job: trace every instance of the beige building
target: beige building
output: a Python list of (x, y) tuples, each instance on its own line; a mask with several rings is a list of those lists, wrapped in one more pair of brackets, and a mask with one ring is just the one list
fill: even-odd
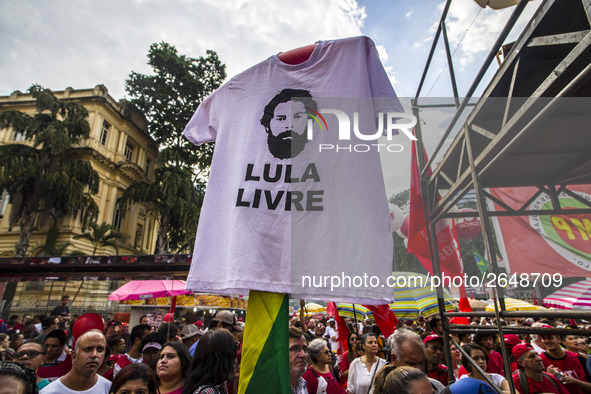
[[(100, 188), (95, 200), (100, 209), (97, 223), (107, 222), (114, 225), (123, 235), (124, 239), (119, 249), (119, 254), (152, 254), (155, 248), (157, 225), (157, 217), (140, 204), (135, 204), (124, 216), (119, 209), (118, 200), (123, 192), (133, 181), (145, 181), (153, 177), (158, 152), (156, 144), (148, 134), (146, 120), (140, 115), (126, 108), (125, 103), (115, 101), (104, 86), (98, 85), (93, 89), (75, 90), (69, 87), (64, 91), (54, 92), (57, 98), (73, 100), (84, 106), (89, 112), (88, 120), (91, 128), (89, 139), (81, 142), (80, 146), (86, 148), (83, 159), (89, 161), (100, 176)], [(14, 248), (19, 232), (19, 227), (8, 230), (8, 218), (11, 208), (5, 194), (0, 205), (0, 257), (9, 257), (14, 255)], [(72, 249), (76, 249), (88, 254), (92, 254), (92, 246), (86, 240), (74, 240), (74, 236), (83, 233), (79, 217), (66, 216), (59, 219), (59, 236), (58, 243), (72, 241)], [(17, 91), (9, 96), (0, 97), (0, 111), (12, 109), (31, 114), (35, 113), (35, 102), (30, 94), (23, 94)], [(0, 133), (0, 144), (26, 143), (21, 136), (11, 130), (3, 129)], [(41, 228), (32, 235), (28, 253), (45, 242), (47, 228)], [(96, 254), (114, 254), (112, 247), (102, 250), (98, 250)]]
[[(150, 212), (141, 204), (134, 204), (124, 216), (119, 209), (118, 200), (131, 182), (152, 180), (159, 148), (149, 135), (145, 118), (126, 107), (124, 102), (115, 101), (104, 86), (98, 85), (93, 89), (76, 90), (71, 88), (54, 93), (57, 98), (76, 101), (87, 109), (89, 114), (90, 134), (88, 139), (80, 143), (81, 148), (85, 148), (82, 159), (89, 161), (100, 176), (99, 193), (93, 197), (100, 209), (97, 223), (111, 223), (123, 234), (123, 240), (119, 246), (118, 254), (152, 254), (155, 248), (158, 224), (156, 215)], [(26, 282), (18, 284), (14, 301), (22, 306), (53, 304), (65, 293), (78, 294), (77, 302), (104, 302), (114, 284), (91, 281), (82, 285), (80, 281), (64, 282)], [(58, 219), (59, 234), (57, 244), (71, 241), (72, 245), (68, 250), (78, 250), (86, 254), (92, 254), (93, 246), (86, 240), (73, 238), (83, 233), (80, 217), (66, 216)], [(9, 232), (8, 223), (11, 208), (6, 194), (0, 197), (0, 257), (14, 257), (14, 248), (19, 236), (18, 225)], [(0, 97), (0, 111), (16, 110), (30, 114), (35, 114), (35, 102), (32, 96), (17, 91), (8, 96)], [(0, 144), (30, 143), (13, 130), (0, 129)], [(45, 243), (48, 227), (36, 229), (31, 236), (28, 252), (29, 256), (36, 247)], [(116, 252), (111, 248), (98, 249), (96, 255), (112, 255)]]
[[(159, 148), (148, 133), (147, 122), (143, 116), (130, 110), (123, 101), (118, 102), (113, 99), (103, 85), (98, 85), (93, 89), (85, 89), (77, 90), (70, 88), (54, 93), (57, 98), (71, 100), (83, 105), (89, 112), (90, 135), (88, 139), (80, 143), (80, 147), (85, 148), (82, 159), (89, 161), (100, 176), (99, 192), (94, 197), (99, 209), (97, 223), (111, 223), (123, 234), (123, 240), (120, 244), (117, 254), (152, 254), (155, 248), (158, 224), (156, 215), (148, 211), (143, 204), (135, 204), (123, 215), (118, 206), (118, 200), (126, 188), (134, 181), (146, 181), (153, 178)], [(86, 254), (92, 254), (93, 247), (87, 240), (73, 238), (83, 233), (79, 214), (76, 218), (70, 215), (58, 219), (59, 234), (57, 244), (71, 241), (72, 245), (68, 250), (78, 250)], [(33, 285), (30, 281), (26, 287), (23, 282), (19, 285), (14, 298), (16, 302), (20, 294), (26, 293), (30, 303), (59, 299), (63, 291), (76, 293), (80, 285), (75, 284), (54, 283), (52, 297), (48, 295), (50, 283)], [(8, 219), (11, 207), (6, 194), (0, 197), (0, 257), (14, 257), (14, 248), (19, 236), (19, 226), (9, 231)], [(0, 111), (16, 110), (30, 114), (35, 114), (35, 102), (32, 95), (17, 91), (8, 96), (0, 96)], [(0, 129), (0, 144), (27, 143), (22, 136), (9, 129)], [(36, 229), (31, 236), (28, 255), (38, 246), (45, 243), (48, 227)], [(92, 298), (105, 299), (108, 292), (107, 284), (96, 283), (97, 287)], [(111, 248), (98, 249), (96, 255), (112, 255), (116, 252)]]

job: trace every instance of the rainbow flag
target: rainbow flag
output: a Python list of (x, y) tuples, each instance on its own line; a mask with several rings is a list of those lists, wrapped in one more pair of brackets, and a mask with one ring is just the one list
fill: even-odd
[(289, 358), (289, 333), (288, 296), (284, 294), (273, 293), (250, 290), (245, 325), (238, 394), (262, 394), (271, 393), (287, 394), (291, 393)]

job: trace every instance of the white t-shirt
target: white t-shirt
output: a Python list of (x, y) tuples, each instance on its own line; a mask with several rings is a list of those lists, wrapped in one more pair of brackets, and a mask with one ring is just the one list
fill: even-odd
[(364, 394), (369, 392), (371, 384), (377, 372), (387, 364), (386, 360), (377, 357), (377, 361), (372, 365), (371, 370), (368, 370), (366, 365), (360, 362), (360, 358), (356, 358), (351, 363), (349, 369), (347, 385), (347, 392)]
[[(374, 43), (366, 36), (318, 42), (309, 59), (299, 65), (289, 65), (273, 56), (234, 77), (202, 102), (185, 129), (184, 135), (195, 144), (216, 141), (210, 176), (200, 218), (190, 272), (187, 278), (187, 289), (225, 294), (246, 294), (250, 289), (291, 294), (293, 298), (322, 299), (374, 304), (392, 301), (392, 289), (383, 285), (391, 271), (393, 248), (390, 220), (378, 151), (375, 140), (365, 140), (354, 133), (355, 111), (358, 115), (358, 128), (364, 135), (377, 134), (376, 112), (402, 112), (402, 108), (379, 59)], [(297, 138), (292, 134), (292, 151), (279, 153), (270, 134), (278, 134), (286, 117), (299, 135), (306, 135), (308, 142), (298, 150), (294, 149)], [(290, 99), (291, 113), (285, 116), (284, 102), (275, 102), (279, 95), (291, 93), (309, 98), (300, 101)], [(335, 109), (346, 113), (350, 122), (349, 131), (335, 113)], [(397, 135), (392, 142), (404, 140), (405, 135)], [(264, 125), (265, 107), (270, 121)], [(344, 139), (348, 130), (351, 139)]]
[(76, 391), (72, 390), (67, 387), (61, 382), (61, 378), (51, 383), (41, 390), (40, 394), (103, 394), (108, 394), (111, 386), (111, 382), (105, 378), (99, 375), (97, 375), (98, 378), (96, 384), (91, 388), (87, 390), (83, 391)]

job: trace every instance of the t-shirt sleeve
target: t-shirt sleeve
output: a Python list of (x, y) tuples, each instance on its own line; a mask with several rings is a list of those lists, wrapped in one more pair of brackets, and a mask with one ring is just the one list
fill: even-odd
[(584, 372), (585, 381), (587, 382), (591, 382), (591, 376), (589, 373), (588, 369), (586, 368), (587, 360), (581, 354), (577, 354), (578, 358), (579, 361)]
[(224, 102), (226, 95), (227, 86), (223, 85), (204, 100), (198, 107), (196, 111), (186, 126), (183, 133), (187, 139), (197, 146), (207, 142), (215, 141), (220, 123), (221, 116), (223, 111)]

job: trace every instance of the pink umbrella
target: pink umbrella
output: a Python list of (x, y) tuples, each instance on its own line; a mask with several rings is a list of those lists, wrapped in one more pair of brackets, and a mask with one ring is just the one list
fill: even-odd
[(140, 280), (138, 281), (130, 281), (109, 295), (108, 299), (112, 301), (136, 300), (140, 299), (153, 298), (192, 294), (192, 291), (185, 290), (185, 281), (177, 280)]

